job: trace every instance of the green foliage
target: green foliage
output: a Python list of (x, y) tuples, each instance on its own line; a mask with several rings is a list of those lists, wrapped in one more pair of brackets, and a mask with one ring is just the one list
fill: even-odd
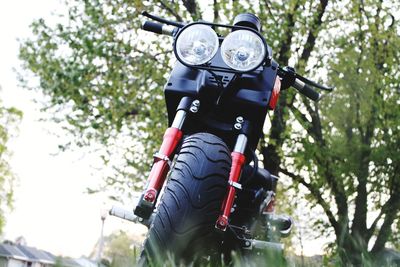
[[(115, 147), (122, 147), (123, 162), (115, 166), (115, 174), (105, 178), (105, 186), (111, 186), (119, 195), (141, 186), (153, 154), (158, 145), (166, 124), (166, 114), (161, 89), (172, 66), (171, 39), (138, 30), (142, 19), (139, 14), (143, 9), (177, 21), (188, 21), (203, 18), (224, 23), (230, 23), (236, 14), (251, 11), (260, 17), (263, 27), (263, 33), (274, 52), (274, 57), (281, 65), (295, 65), (299, 71), (334, 85), (338, 88), (315, 106), (307, 99), (296, 96), (293, 91), (282, 92), (272, 123), (271, 132), (262, 142), (260, 149), (264, 164), (274, 172), (280, 171), (292, 178), (284, 183), (282, 191), (293, 197), (305, 197), (311, 205), (309, 211), (319, 216), (306, 219), (325, 235), (336, 235), (336, 244), (340, 250), (354, 251), (361, 256), (366, 252), (368, 241), (375, 237), (380, 247), (388, 241), (395, 246), (400, 238), (398, 209), (395, 196), (398, 192), (399, 144), (399, 24), (394, 18), (400, 8), (398, 1), (391, 0), (351, 1), (307, 1), (303, 0), (277, 1), (193, 1), (124, 1), (78, 0), (68, 3), (68, 13), (60, 15), (55, 25), (40, 19), (32, 24), (34, 38), (21, 42), (20, 55), (24, 68), (40, 79), (37, 85), (21, 78), (27, 87), (39, 90), (47, 96), (43, 109), (75, 137), (74, 143), (80, 146), (88, 146), (99, 141), (108, 150), (103, 156), (105, 164), (114, 164), (113, 152)], [(304, 202), (298, 202), (302, 209)]]
[(295, 141), (291, 143), (288, 156), (294, 158), (293, 163), (287, 163), (288, 168), (296, 169), (303, 177), (292, 175), (300, 183), (307, 187), (311, 201), (322, 206), (337, 237), (336, 242), (343, 257), (354, 263), (368, 262), (369, 258), (383, 249), (387, 240), (392, 246), (397, 243), (390, 240), (398, 240), (400, 230), (395, 219), (400, 215), (400, 189), (399, 171), (400, 131), (399, 125), (400, 117), (400, 93), (399, 89), (400, 73), (399, 51), (400, 43), (398, 22), (391, 15), (398, 9), (398, 5), (384, 5), (373, 2), (362, 5), (356, 1), (349, 6), (347, 21), (352, 19), (355, 29), (344, 29), (340, 34), (335, 29), (336, 35), (330, 42), (333, 52), (324, 63), (328, 65), (328, 82), (336, 86), (336, 90), (314, 107), (306, 102), (299, 104), (298, 109), (292, 110), (294, 115), (303, 128), (292, 135)]
[(131, 236), (126, 233), (121, 231), (121, 232), (111, 234), (111, 235), (105, 238), (104, 257), (106, 259), (110, 262), (109, 266), (114, 267), (119, 267), (123, 266), (124, 267), (135, 266), (135, 264), (140, 252), (140, 245), (142, 237), (137, 241), (137, 237)]
[[(59, 146), (64, 149), (72, 145), (87, 146), (100, 142), (107, 150), (103, 157), (105, 164), (115, 164), (113, 147), (119, 147), (122, 151), (124, 162), (115, 166), (115, 173), (106, 178), (105, 186), (111, 186), (119, 192), (124, 192), (128, 188), (140, 188), (151, 161), (151, 156), (159, 145), (162, 133), (166, 126), (166, 112), (161, 90), (172, 65), (172, 46), (170, 38), (159, 36), (139, 30), (143, 18), (139, 14), (144, 9), (166, 18), (189, 21), (207, 13), (211, 3), (188, 1), (166, 3), (162, 1), (109, 1), (91, 0), (68, 2), (67, 13), (58, 15), (57, 23), (52, 24), (40, 19), (31, 24), (31, 28), (35, 38), (21, 41), (20, 56), (24, 68), (39, 78), (39, 83), (31, 83), (26, 73), (21, 73), (20, 77), (22, 82), (27, 88), (39, 90), (49, 97), (43, 104), (43, 110), (75, 137), (74, 141)], [(213, 19), (227, 23), (231, 22), (236, 14), (249, 11), (260, 14), (268, 41), (278, 54), (280, 45), (286, 37), (282, 33), (287, 27), (285, 18), (287, 13), (293, 12), (306, 24), (311, 18), (311, 13), (295, 10), (295, 1), (290, 1), (284, 7), (278, 0), (270, 3), (248, 1), (215, 1), (220, 15)], [(304, 32), (307, 28), (297, 23), (295, 31)], [(298, 39), (296, 44), (300, 45), (302, 40)], [(268, 12), (274, 16), (267, 16)]]
[(5, 221), (4, 213), (6, 209), (12, 207), (13, 194), (13, 190), (15, 179), (13, 174), (9, 165), (9, 161), (10, 153), (8, 146), (8, 142), (15, 132), (17, 123), (18, 123), (22, 116), (22, 112), (12, 107), (10, 108), (4, 107), (0, 100), (0, 234), (4, 225)]

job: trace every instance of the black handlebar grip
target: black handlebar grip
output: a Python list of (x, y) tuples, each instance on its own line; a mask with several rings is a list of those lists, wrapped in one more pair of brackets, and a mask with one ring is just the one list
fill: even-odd
[(149, 21), (145, 21), (142, 26), (142, 29), (146, 31), (155, 32), (153, 33), (161, 34), (163, 33), (162, 28), (163, 28), (163, 24), (156, 23)]
[(300, 93), (312, 100), (317, 102), (318, 101), (320, 100), (321, 95), (317, 92), (311, 87), (298, 79), (296, 79), (294, 84), (293, 87), (297, 89)]

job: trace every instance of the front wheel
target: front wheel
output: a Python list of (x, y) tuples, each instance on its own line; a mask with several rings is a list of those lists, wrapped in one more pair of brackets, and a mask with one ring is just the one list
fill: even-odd
[(139, 262), (143, 265), (164, 265), (167, 258), (177, 262), (181, 260), (189, 261), (211, 255), (220, 244), (220, 240), (214, 230), (215, 223), (219, 214), (223, 199), (226, 193), (231, 161), (230, 153), (225, 143), (217, 136), (206, 133), (197, 133), (184, 139), (182, 146), (171, 173), (163, 195), (157, 209), (157, 213), (149, 230)]

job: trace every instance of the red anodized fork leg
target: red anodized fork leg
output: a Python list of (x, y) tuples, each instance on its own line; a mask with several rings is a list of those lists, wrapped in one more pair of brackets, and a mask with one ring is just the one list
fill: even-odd
[(181, 130), (177, 128), (171, 127), (166, 130), (164, 135), (162, 144), (159, 153), (155, 154), (154, 161), (148, 180), (148, 185), (143, 197), (146, 202), (154, 203), (156, 199), (157, 195), (164, 183), (167, 174), (170, 168), (169, 164), (175, 150), (183, 135)]
[(231, 153), (232, 160), (232, 164), (229, 179), (229, 189), (224, 201), (221, 209), (223, 213), (219, 217), (216, 223), (216, 228), (221, 229), (219, 230), (225, 231), (228, 225), (228, 222), (231, 211), (235, 197), (236, 191), (235, 185), (238, 181), (240, 176), (243, 165), (245, 161), (245, 157), (242, 153), (236, 152)]
[(232, 163), (228, 182), (229, 186), (227, 195), (226, 195), (221, 208), (221, 213), (218, 219), (217, 219), (215, 227), (220, 230), (225, 231), (229, 223), (229, 218), (235, 197), (236, 192), (236, 188), (241, 189), (241, 185), (238, 183), (245, 160), (244, 152), (246, 148), (247, 142), (247, 137), (245, 133), (240, 133), (237, 138), (235, 146), (232, 153), (231, 152)]

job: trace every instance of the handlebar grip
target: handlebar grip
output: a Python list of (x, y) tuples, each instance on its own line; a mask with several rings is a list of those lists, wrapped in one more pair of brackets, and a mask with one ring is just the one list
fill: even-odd
[(322, 96), (317, 92), (311, 87), (300, 80), (296, 78), (294, 83), (293, 86), (295, 88), (302, 94), (312, 100), (318, 102)]
[(155, 23), (151, 21), (145, 21), (142, 26), (142, 28), (143, 30), (153, 32), (158, 34), (162, 34), (163, 32), (162, 27), (163, 29), (163, 25), (158, 23)]

